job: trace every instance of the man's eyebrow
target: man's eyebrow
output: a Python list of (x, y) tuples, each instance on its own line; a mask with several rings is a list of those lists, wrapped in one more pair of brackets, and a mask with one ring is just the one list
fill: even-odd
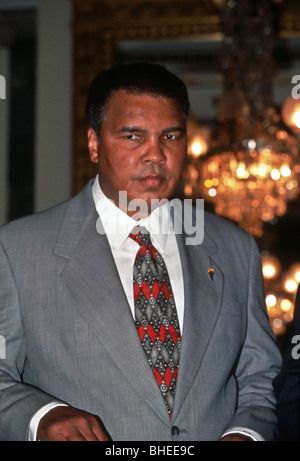
[(138, 132), (141, 133), (146, 133), (146, 130), (142, 129), (141, 127), (135, 126), (125, 126), (115, 132), (118, 133), (134, 133)]
[(174, 127), (169, 127), (164, 129), (162, 132), (163, 133), (175, 132), (176, 131), (184, 132), (186, 130), (181, 126), (172, 126)]
[[(144, 134), (148, 131), (138, 126), (125, 126), (116, 131), (116, 134), (127, 133), (140, 133)], [(164, 134), (172, 132), (181, 132), (181, 133), (185, 132), (185, 129), (181, 126), (170, 126), (172, 127), (168, 127), (162, 130), (162, 134)]]

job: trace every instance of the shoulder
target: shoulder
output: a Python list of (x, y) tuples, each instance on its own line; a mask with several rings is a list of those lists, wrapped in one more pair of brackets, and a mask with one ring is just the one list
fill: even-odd
[(247, 239), (250, 235), (235, 223), (212, 212), (205, 211), (205, 204), (203, 199), (199, 200), (199, 204), (192, 204), (191, 199), (185, 199), (181, 200), (177, 199), (171, 202), (173, 209), (174, 219), (182, 219), (185, 230), (192, 230), (194, 226), (204, 227), (204, 232), (218, 237), (225, 234), (229, 236), (232, 235)]
[(74, 216), (74, 219), (79, 219), (88, 208), (87, 202), (92, 203), (92, 197), (90, 191), (89, 183), (79, 194), (56, 205), (45, 210), (12, 221), (0, 227), (0, 240), (3, 244), (11, 242), (24, 242), (28, 237), (31, 241), (35, 238), (41, 238), (42, 236), (51, 235), (55, 236), (60, 230), (63, 222), (67, 215)]
[(50, 224), (56, 227), (59, 223), (64, 215), (65, 211), (68, 206), (68, 201), (59, 204), (54, 206), (48, 209), (26, 216), (17, 219), (9, 222), (0, 228), (0, 239), (5, 237), (9, 235), (13, 235), (17, 232), (19, 233), (34, 232)]
[(214, 214), (205, 212), (204, 215), (204, 240), (212, 240), (218, 248), (221, 254), (223, 254), (225, 258), (237, 258), (241, 261), (248, 261), (250, 257), (254, 257), (255, 259), (260, 260), (259, 250), (256, 242), (253, 236), (233, 222)]
[(207, 244), (219, 247), (235, 247), (240, 245), (250, 247), (256, 244), (254, 238), (247, 232), (236, 224), (220, 216), (210, 212), (205, 211), (205, 206), (202, 200), (195, 207), (190, 200), (179, 200), (179, 199), (171, 203), (173, 212), (173, 220), (175, 229), (183, 230), (184, 235), (193, 237), (197, 234), (202, 237), (199, 240), (206, 242)]
[(204, 212), (204, 226), (205, 232), (208, 232), (212, 237), (221, 238), (236, 239), (236, 238), (244, 240), (248, 240), (251, 238), (250, 234), (236, 224), (222, 217), (212, 213), (208, 212)]

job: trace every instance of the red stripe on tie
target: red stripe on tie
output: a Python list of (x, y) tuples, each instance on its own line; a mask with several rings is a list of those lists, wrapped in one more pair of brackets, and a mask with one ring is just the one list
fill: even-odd
[(158, 335), (160, 340), (164, 343), (165, 339), (167, 335), (167, 330), (165, 326), (163, 325), (161, 325), (160, 328), (159, 333)]
[(140, 288), (138, 284), (139, 283), (134, 283), (134, 289), (133, 287), (134, 297), (134, 301), (136, 302), (138, 298), (140, 292)]
[(158, 299), (158, 297), (160, 290), (159, 285), (157, 281), (155, 281), (153, 285), (152, 292), (153, 295), (156, 300)]
[(162, 291), (164, 295), (167, 300), (169, 299), (171, 293), (170, 292), (170, 291), (164, 282), (162, 282), (161, 285), (161, 291)]
[(165, 372), (164, 379), (165, 384), (169, 387), (170, 387), (172, 376), (172, 372), (169, 367), (167, 367)]
[(141, 289), (147, 300), (150, 298), (151, 294), (151, 293), (150, 289), (145, 280), (144, 280), (142, 284)]
[(140, 325), (139, 325), (137, 330), (141, 341), (143, 341), (143, 340), (145, 333), (145, 329)]
[(180, 339), (174, 328), (172, 324), (170, 324), (169, 329), (168, 331), (170, 335), (174, 342), (175, 343)]
[(147, 330), (147, 332), (153, 344), (157, 339), (157, 334), (153, 328), (152, 325), (148, 325)]
[(160, 374), (156, 368), (153, 368), (153, 372), (155, 376), (157, 382), (159, 386), (160, 386), (162, 382), (162, 378)]

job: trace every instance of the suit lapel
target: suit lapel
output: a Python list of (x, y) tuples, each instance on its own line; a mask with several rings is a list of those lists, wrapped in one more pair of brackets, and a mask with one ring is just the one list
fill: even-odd
[(94, 208), (89, 212), (83, 224), (72, 222), (74, 236), (74, 226), (79, 229), (80, 239), (77, 235), (76, 248), (72, 248), (75, 243), (68, 243), (70, 236), (67, 228), (72, 220), (74, 221), (74, 209), (71, 218), (67, 216), (64, 225), (64, 229), (56, 247), (56, 253), (69, 259), (61, 276), (64, 284), (68, 291), (74, 305), (79, 311), (81, 315), (94, 331), (99, 340), (109, 353), (125, 377), (142, 397), (148, 400), (149, 404), (160, 416), (164, 420), (169, 417), (152, 372), (147, 361), (136, 330), (131, 313), (110, 249), (106, 236), (98, 233), (96, 228), (97, 214)]
[[(177, 387), (174, 410), (174, 418), (177, 415), (186, 396), (190, 389), (199, 370), (207, 348), (213, 334), (214, 327), (220, 311), (222, 301), (224, 277), (222, 272), (219, 268), (213, 255), (217, 252), (218, 248), (206, 232), (202, 245), (186, 245), (185, 235), (178, 235), (177, 238), (182, 264), (184, 283), (185, 299), (184, 322), (182, 337), (182, 346)], [(208, 272), (210, 268), (214, 269), (213, 280)]]

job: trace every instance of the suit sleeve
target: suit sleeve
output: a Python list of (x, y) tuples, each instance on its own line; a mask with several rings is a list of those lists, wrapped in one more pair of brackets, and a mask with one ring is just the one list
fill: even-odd
[(18, 293), (14, 278), (7, 256), (1, 244), (0, 245), (0, 333), (2, 348), (1, 346), (0, 365), (0, 412), (1, 416), (0, 431), (0, 440), (8, 441), (13, 440), (26, 440), (27, 432), (29, 423), (33, 415), (38, 409), (52, 401), (52, 397), (22, 382), (22, 372), (26, 358), (26, 343), (24, 337), (20, 311), (20, 307)]
[(230, 427), (241, 427), (248, 428), (257, 432), (266, 440), (275, 440), (278, 436), (277, 419), (275, 410), (276, 402), (272, 384), (274, 377), (278, 374), (281, 364), (281, 357), (269, 320), (265, 304), (264, 288), (261, 265), (261, 259), (254, 239), (250, 235), (250, 258), (247, 311), (247, 330), (236, 371), (239, 391), (238, 398), (238, 408)]

